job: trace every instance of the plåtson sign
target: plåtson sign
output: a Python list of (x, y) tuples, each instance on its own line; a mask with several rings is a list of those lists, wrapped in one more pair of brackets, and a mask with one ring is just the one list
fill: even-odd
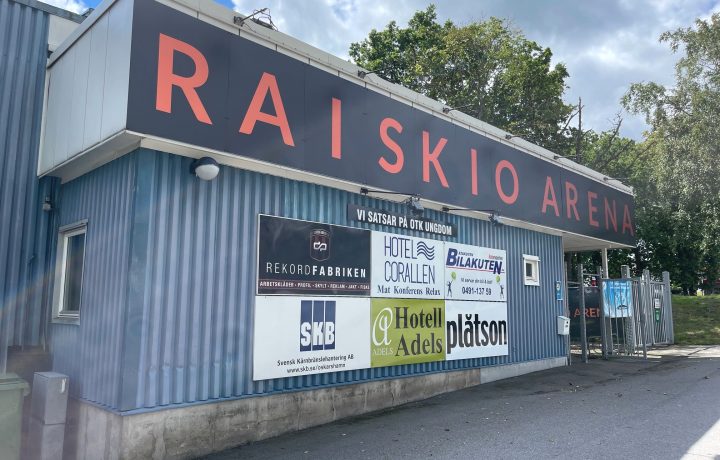
[(503, 216), (618, 243), (635, 245), (634, 200), (630, 195), (418, 109), (313, 66), (149, 0), (134, 1), (127, 120), (127, 130), (223, 152), (378, 189), (407, 191), (437, 202), (465, 208), (498, 210)]
[(446, 329), (447, 351), (446, 360), (451, 360), (508, 355), (508, 347), (507, 302), (485, 302), (451, 301), (447, 300), (445, 304), (447, 331)]

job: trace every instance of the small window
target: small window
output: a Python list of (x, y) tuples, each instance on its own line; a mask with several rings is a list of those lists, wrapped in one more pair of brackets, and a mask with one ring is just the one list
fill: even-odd
[(532, 286), (540, 286), (539, 269), (539, 259), (537, 256), (527, 255), (523, 255), (524, 279), (524, 284)]
[(61, 228), (58, 243), (58, 250), (54, 304), (54, 318), (60, 320), (78, 320), (81, 307), (84, 267), (86, 232), (86, 222), (80, 223)]

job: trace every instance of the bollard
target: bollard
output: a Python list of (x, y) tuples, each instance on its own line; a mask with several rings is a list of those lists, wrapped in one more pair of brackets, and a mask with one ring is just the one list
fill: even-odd
[(67, 407), (69, 378), (65, 375), (54, 372), (36, 372), (34, 376), (31, 406), (29, 458), (41, 460), (48, 459), (62, 458)]

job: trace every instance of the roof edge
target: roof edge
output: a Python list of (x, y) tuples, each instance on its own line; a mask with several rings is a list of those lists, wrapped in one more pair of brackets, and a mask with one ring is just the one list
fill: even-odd
[(83, 23), (85, 16), (57, 7), (35, 0), (10, 0), (13, 2), (32, 8), (43, 11), (52, 15), (60, 17), (78, 23)]

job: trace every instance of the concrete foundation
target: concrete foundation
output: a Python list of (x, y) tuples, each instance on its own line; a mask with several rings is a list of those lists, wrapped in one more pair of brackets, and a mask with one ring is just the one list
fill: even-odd
[(175, 459), (192, 458), (251, 442), (361, 414), (388, 408), (488, 382), (565, 365), (568, 359), (561, 357), (509, 365), (417, 376), (301, 391), (157, 410), (139, 414), (123, 415), (105, 410), (81, 401), (72, 401), (68, 411), (65, 458), (90, 459)]

